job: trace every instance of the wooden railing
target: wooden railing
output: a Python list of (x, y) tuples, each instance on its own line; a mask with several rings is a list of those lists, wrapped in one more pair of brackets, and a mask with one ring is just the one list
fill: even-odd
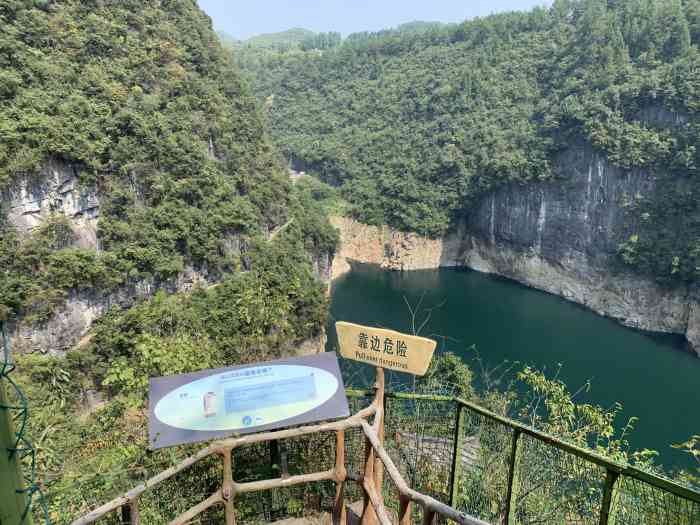
[[(224, 507), (226, 525), (236, 525), (234, 508), (236, 497), (241, 494), (322, 481), (335, 481), (336, 487), (333, 509), (333, 524), (342, 524), (346, 523), (346, 510), (344, 497), (344, 486), (348, 476), (345, 464), (345, 431), (352, 428), (361, 428), (365, 436), (366, 455), (362, 484), (365, 495), (362, 517), (362, 525), (391, 525), (392, 521), (384, 505), (382, 493), (384, 468), (399, 491), (400, 506), (399, 517), (400, 525), (408, 525), (411, 521), (411, 503), (417, 503), (423, 510), (423, 524), (431, 524), (437, 514), (463, 525), (487, 525), (486, 523), (462, 513), (431, 497), (410, 489), (384, 448), (384, 371), (378, 368), (374, 399), (370, 405), (344, 420), (328, 423), (238, 437), (216, 442), (176, 465), (158, 474), (142, 484), (74, 521), (71, 525), (88, 525), (113, 512), (121, 511), (123, 520), (132, 525), (140, 525), (139, 498), (147, 491), (208, 457), (219, 455), (223, 460), (223, 479), (220, 488), (209, 497), (172, 520), (169, 525), (184, 525), (211, 507), (219, 505)], [(233, 479), (233, 449), (243, 446), (333, 431), (336, 435), (335, 462), (333, 469), (324, 471), (252, 482), (238, 483)], [(372, 425), (366, 420), (373, 416)]]
[[(171, 521), (169, 525), (183, 525), (213, 506), (224, 506), (226, 525), (236, 524), (234, 509), (237, 495), (321, 481), (334, 481), (336, 486), (332, 515), (334, 524), (346, 524), (345, 483), (349, 480), (360, 482), (363, 492), (362, 525), (391, 525), (393, 520), (384, 504), (384, 495), (391, 495), (387, 485), (392, 485), (398, 493), (398, 521), (400, 525), (412, 524), (412, 506), (420, 507), (424, 525), (433, 524), (437, 515), (462, 525), (488, 525), (488, 523), (459, 511), (456, 507), (466, 508), (460, 494), (461, 479), (465, 476), (461, 454), (466, 434), (466, 419), (478, 417), (498, 426), (505, 436), (503, 456), (507, 466), (507, 483), (496, 505), (500, 516), (494, 523), (508, 524), (513, 516), (517, 516), (520, 497), (516, 494), (515, 479), (523, 475), (516, 466), (518, 456), (524, 462), (524, 439), (545, 446), (551, 455), (563, 453), (603, 472), (600, 504), (592, 511), (597, 513), (597, 522), (606, 525), (613, 514), (612, 522), (621, 525), (632, 523), (664, 523), (700, 525), (700, 494), (688, 487), (631, 466), (614, 462), (589, 450), (581, 448), (455, 397), (397, 393), (385, 394), (383, 369), (378, 369), (374, 391), (348, 391), (354, 397), (374, 397), (369, 405), (348, 418), (335, 422), (232, 438), (214, 443), (121, 496), (74, 521), (72, 525), (87, 525), (112, 512), (122, 510), (122, 520), (133, 525), (140, 524), (139, 498), (148, 490), (210, 456), (220, 455), (223, 459), (223, 480), (219, 489), (206, 499)], [(447, 414), (441, 416), (447, 426), (454, 424), (454, 439), (450, 446), (451, 462), (448, 493), (444, 497), (452, 506), (411, 488), (406, 482), (384, 447), (386, 401), (434, 402), (449, 403), (455, 407), (454, 418)], [(334, 466), (330, 470), (238, 484), (233, 478), (233, 450), (243, 446), (329, 432), (335, 433), (336, 441)], [(347, 471), (345, 445), (346, 433), (350, 429), (361, 429), (365, 444), (363, 473), (349, 475)], [(652, 516), (641, 520), (644, 505), (658, 509), (666, 518), (660, 521)], [(613, 494), (627, 497), (628, 503), (612, 508)], [(634, 494), (629, 482), (639, 483), (641, 492)], [(685, 513), (673, 509), (682, 502), (687, 506)], [(546, 470), (546, 465), (532, 465), (534, 470)], [(385, 470), (391, 482), (385, 484), (383, 478)]]

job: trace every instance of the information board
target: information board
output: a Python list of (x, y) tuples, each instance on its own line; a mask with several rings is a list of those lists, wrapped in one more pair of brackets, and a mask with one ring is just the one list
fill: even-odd
[(349, 408), (336, 354), (328, 352), (315, 355), (173, 376), (151, 378), (149, 396), (149, 444), (154, 449), (186, 443), (209, 440), (237, 434), (251, 433), (349, 416)]
[(341, 321), (336, 323), (336, 328), (341, 354), (345, 358), (370, 364), (375, 366), (421, 376), (426, 373), (437, 345), (436, 341), (427, 338), (409, 335), (391, 330), (371, 327)]

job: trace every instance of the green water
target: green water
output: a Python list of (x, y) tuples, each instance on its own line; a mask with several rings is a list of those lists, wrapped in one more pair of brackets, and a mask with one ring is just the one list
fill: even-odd
[[(440, 344), (439, 349), (456, 352), (476, 370), (475, 353), (467, 349), (475, 344), (486, 368), (492, 368), (508, 360), (555, 372), (561, 362), (560, 378), (575, 391), (588, 380), (592, 380), (592, 390), (578, 397), (579, 401), (599, 404), (608, 408), (618, 401), (623, 404), (624, 421), (631, 415), (640, 418), (630, 439), (631, 446), (636, 449), (648, 448), (660, 451), (660, 461), (669, 469), (693, 464), (685, 454), (670, 448), (669, 444), (685, 441), (693, 434), (700, 434), (700, 359), (686, 350), (682, 337), (648, 334), (624, 327), (563, 299), (527, 288), (511, 281), (470, 271), (448, 269), (406, 272), (387, 272), (371, 266), (359, 266), (333, 283), (331, 320), (343, 320), (408, 331), (410, 324), (404, 296), (414, 305), (425, 292), (423, 304), (427, 307), (441, 303), (422, 333), (449, 336), (450, 340)], [(329, 347), (336, 343), (332, 328), (329, 332)]]

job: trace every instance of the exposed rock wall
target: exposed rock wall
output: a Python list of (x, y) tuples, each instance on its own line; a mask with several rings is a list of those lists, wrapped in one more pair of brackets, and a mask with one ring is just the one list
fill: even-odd
[(559, 176), (556, 182), (506, 186), (482, 199), (455, 232), (442, 239), (430, 240), (411, 234), (359, 224), (349, 219), (333, 218), (333, 224), (341, 230), (342, 246), (333, 268), (333, 278), (347, 271), (351, 260), (376, 264), (388, 269), (400, 270), (460, 266), (508, 277), (530, 286), (559, 295), (632, 327), (653, 331), (684, 334), (700, 356), (700, 291), (697, 286), (665, 288), (650, 279), (620, 269), (616, 256), (617, 248), (626, 235), (625, 202), (636, 195), (646, 196), (654, 190), (655, 179), (652, 173), (641, 170), (624, 170), (614, 167), (585, 144), (576, 144), (556, 158), (555, 169)]
[(76, 237), (76, 243), (83, 248), (98, 248), (97, 229), (100, 202), (96, 190), (79, 184), (75, 166), (51, 160), (39, 174), (18, 179), (10, 188), (0, 196), (0, 201), (7, 210), (7, 218), (21, 234), (25, 234), (38, 227), (53, 215), (60, 214), (69, 218)]
[(700, 353), (698, 307), (700, 297), (694, 287), (666, 288), (649, 279), (621, 269), (617, 257), (618, 246), (627, 234), (625, 204), (637, 196), (645, 197), (655, 190), (655, 176), (644, 170), (623, 170), (609, 164), (606, 159), (584, 144), (578, 144), (564, 152), (556, 159), (555, 168), (559, 176), (559, 181), (521, 186), (504, 187), (483, 199), (466, 220), (461, 251), (463, 264), (477, 270), (502, 275), (582, 304), (601, 314), (614, 318), (626, 325), (645, 330), (685, 334), (693, 347)]
[[(99, 250), (97, 227), (100, 214), (100, 200), (97, 190), (79, 184), (76, 168), (72, 165), (57, 161), (49, 161), (40, 173), (15, 180), (11, 187), (0, 195), (0, 201), (9, 221), (21, 235), (27, 234), (42, 224), (51, 216), (62, 215), (68, 218), (74, 235), (74, 241), (77, 246), (87, 249)], [(75, 345), (86, 335), (93, 322), (114, 305), (129, 307), (137, 301), (151, 296), (160, 288), (170, 292), (187, 291), (198, 285), (209, 285), (212, 279), (204, 272), (187, 267), (181, 274), (167, 282), (141, 281), (132, 283), (113, 293), (105, 294), (98, 290), (70, 294), (66, 302), (47, 322), (40, 325), (31, 325), (19, 322), (11, 326), (11, 344), (17, 352), (32, 352), (36, 351), (59, 354)], [(230, 241), (232, 252), (239, 248), (237, 238)]]
[(398, 231), (385, 226), (373, 226), (363, 224), (349, 218), (336, 216), (331, 218), (331, 223), (341, 232), (341, 243), (333, 261), (331, 274), (334, 279), (349, 271), (351, 261), (378, 265), (383, 268), (391, 270), (410, 270), (429, 269), (444, 266), (456, 266), (460, 264), (458, 257), (461, 244), (454, 236), (443, 239), (429, 239), (416, 234)]
[[(42, 224), (51, 216), (62, 215), (68, 218), (73, 232), (76, 245), (86, 249), (100, 250), (97, 230), (100, 213), (100, 201), (98, 192), (93, 188), (80, 186), (75, 166), (52, 160), (36, 175), (16, 180), (9, 189), (0, 195), (1, 212), (6, 214), (8, 219), (20, 234), (27, 234)], [(188, 267), (176, 277), (166, 282), (143, 280), (125, 286), (113, 293), (105, 294), (98, 290), (70, 294), (66, 302), (47, 322), (40, 325), (17, 323), (10, 327), (12, 348), (19, 352), (40, 352), (60, 354), (80, 343), (88, 333), (93, 322), (114, 306), (129, 307), (139, 301), (152, 296), (161, 289), (171, 293), (188, 291), (197, 286), (209, 286), (216, 283), (220, 276), (209, 274), (206, 270)], [(311, 261), (315, 275), (324, 283), (330, 284), (331, 276), (332, 254), (324, 253), (313, 257)], [(289, 354), (306, 354), (324, 351), (326, 334), (322, 330), (318, 336), (290, 347)], [(240, 255), (245, 249), (239, 238), (233, 237), (225, 241), (227, 252), (234, 257)]]
[(192, 268), (187, 268), (175, 278), (167, 282), (157, 283), (153, 281), (138, 281), (107, 295), (101, 294), (99, 290), (71, 294), (62, 307), (46, 322), (39, 325), (22, 323), (21, 322), (10, 327), (12, 348), (19, 353), (34, 352), (61, 354), (79, 343), (89, 331), (93, 322), (115, 305), (125, 308), (133, 306), (137, 302), (152, 296), (159, 290), (165, 290), (170, 293), (190, 291), (196, 286), (206, 286), (212, 284), (207, 275)]

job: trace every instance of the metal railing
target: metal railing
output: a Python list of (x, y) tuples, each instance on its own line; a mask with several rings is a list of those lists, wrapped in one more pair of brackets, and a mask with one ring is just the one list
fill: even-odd
[[(456, 510), (491, 524), (529, 524), (700, 525), (700, 492), (655, 474), (613, 460), (492, 412), (467, 400), (446, 396), (387, 393), (386, 398), (386, 433), (394, 438), (394, 447), (388, 439), (386, 446), (394, 455), (396, 463), (405, 465), (403, 474), (412, 481), (413, 488), (430, 493)], [(351, 395), (367, 396), (369, 392), (351, 391)]]
[[(510, 429), (510, 452), (508, 458), (508, 490), (504, 508), (504, 523), (528, 522), (527, 515), (536, 513), (527, 509), (528, 498), (536, 492), (540, 495), (546, 491), (561, 496), (558, 512), (550, 511), (549, 523), (556, 523), (553, 514), (559, 514), (560, 520), (571, 520), (573, 514), (579, 523), (590, 521), (601, 525), (629, 523), (623, 517), (633, 506), (634, 523), (662, 523), (700, 525), (700, 494), (682, 485), (632, 466), (615, 462), (593, 452), (565, 442), (510, 419), (502, 417), (465, 400), (457, 399), (458, 440), (466, 434), (467, 418), (476, 416), (488, 419), (493, 423)], [(455, 467), (453, 477), (456, 481), (451, 488), (453, 503), (459, 501), (459, 481), (464, 474), (460, 468)], [(645, 508), (640, 498), (643, 492), (651, 495), (656, 491), (656, 497), (652, 496), (650, 508)], [(558, 487), (546, 488), (553, 479)], [(525, 470), (539, 470), (539, 477)], [(665, 519), (658, 515), (659, 509), (665, 514)]]
[[(684, 486), (648, 472), (609, 459), (489, 411), (466, 400), (452, 397), (393, 393), (384, 394), (384, 373), (379, 369), (375, 391), (347, 391), (353, 403), (370, 402), (347, 419), (336, 422), (233, 438), (215, 443), (110, 502), (74, 521), (72, 525), (86, 525), (123, 508), (121, 522), (140, 523), (139, 499), (149, 490), (211, 456), (223, 457), (223, 479), (218, 490), (169, 522), (173, 525), (186, 524), (212, 507), (222, 507), (226, 525), (236, 523), (236, 502), (250, 493), (327, 481), (335, 485), (330, 504), (334, 523), (346, 523), (346, 502), (352, 493), (363, 499), (361, 523), (388, 525), (395, 522), (405, 525), (421, 519), (423, 523), (454, 522), (466, 525), (604, 524), (621, 525), (700, 525), (700, 494)], [(279, 478), (240, 482), (234, 481), (233, 452), (241, 447), (296, 438), (308, 439), (317, 434), (335, 433), (333, 468), (290, 476), (284, 472)], [(347, 483), (353, 483), (361, 492), (353, 492)]]

